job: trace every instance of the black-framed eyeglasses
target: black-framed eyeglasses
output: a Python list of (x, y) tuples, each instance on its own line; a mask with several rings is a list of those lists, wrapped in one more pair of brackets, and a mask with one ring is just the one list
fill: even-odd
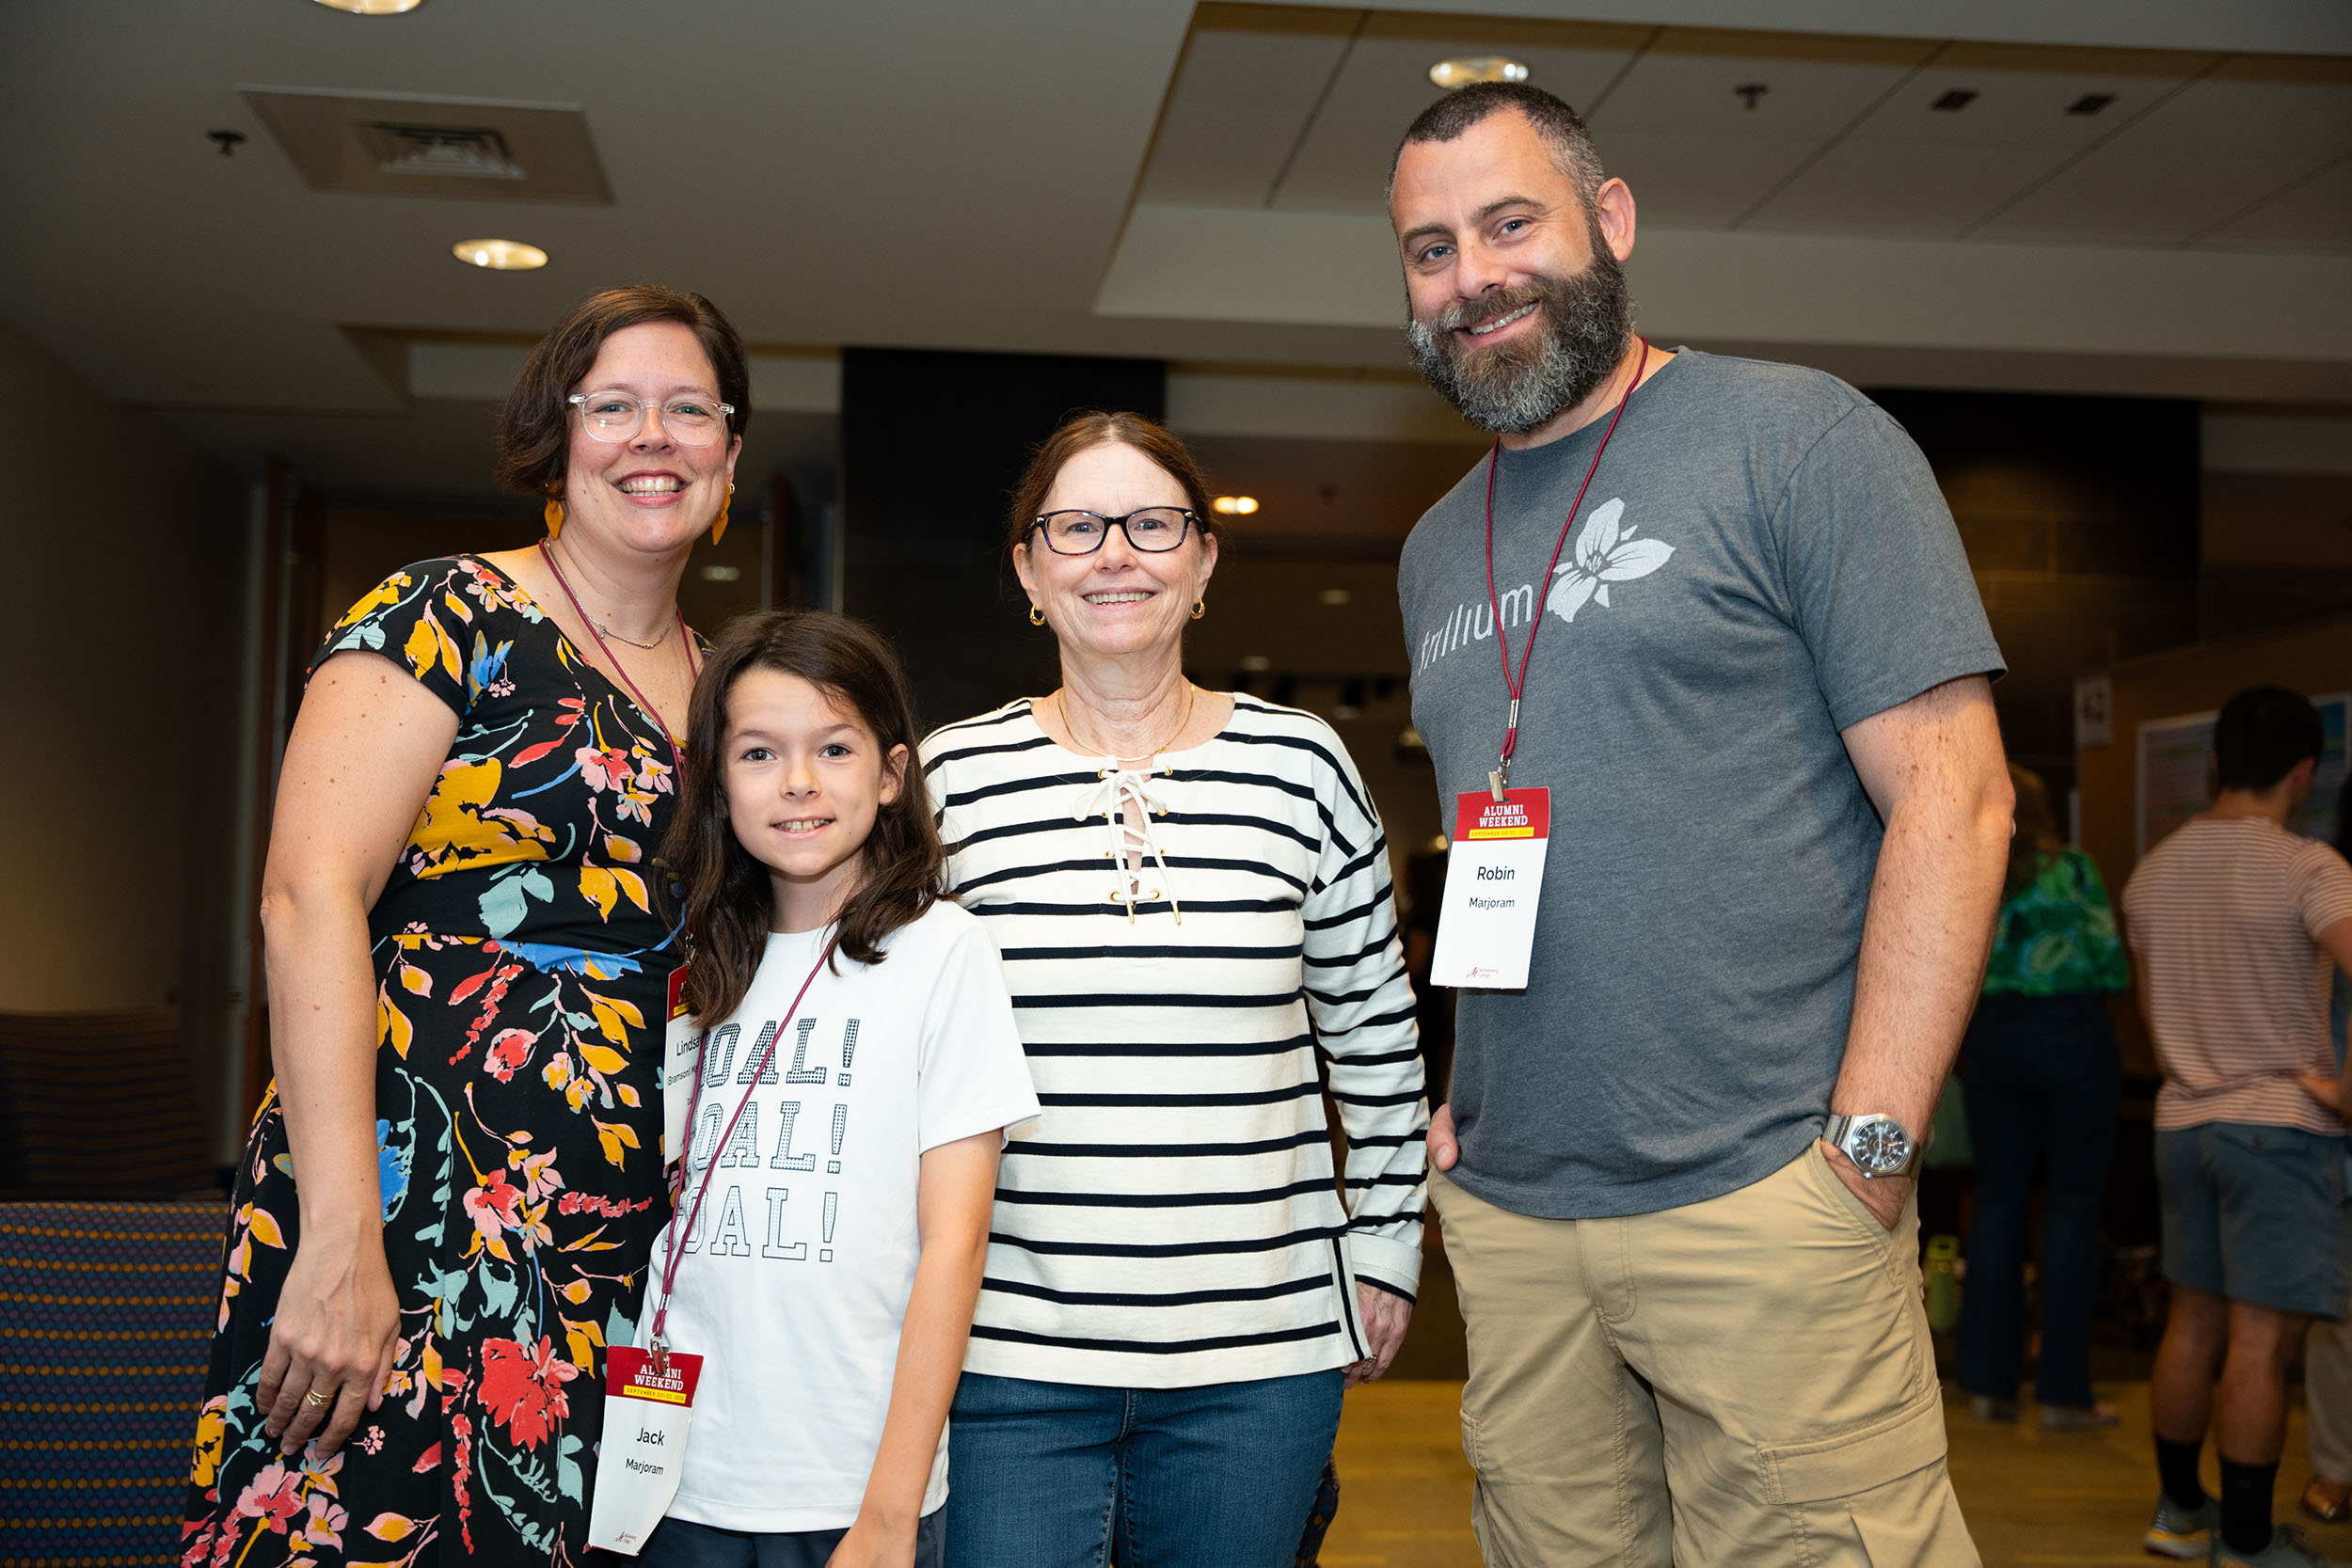
[(1107, 516), (1085, 510), (1062, 510), (1038, 515), (1032, 527), (1043, 531), (1049, 549), (1062, 555), (1084, 555), (1098, 552), (1114, 526), (1122, 531), (1133, 549), (1154, 554), (1177, 548), (1187, 537), (1190, 528), (1199, 522), (1195, 514), (1185, 508), (1150, 507), (1120, 516)]

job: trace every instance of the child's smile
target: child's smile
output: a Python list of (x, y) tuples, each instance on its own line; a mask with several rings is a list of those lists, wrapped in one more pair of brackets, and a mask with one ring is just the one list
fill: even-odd
[(887, 756), (855, 712), (804, 678), (762, 667), (743, 672), (727, 694), (724, 765), (730, 824), (746, 851), (770, 870), (772, 893), (772, 926), (779, 930), (815, 930), (832, 920), (859, 879), (863, 847), (882, 806), (898, 798), (906, 759), (902, 748)]

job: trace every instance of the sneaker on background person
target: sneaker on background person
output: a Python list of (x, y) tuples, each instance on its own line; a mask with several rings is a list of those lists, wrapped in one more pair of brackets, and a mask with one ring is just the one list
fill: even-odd
[(2352, 1568), (2340, 1560), (2324, 1557), (2306, 1543), (2299, 1528), (2292, 1526), (2277, 1526), (2268, 1544), (2259, 1552), (2246, 1553), (2230, 1546), (2227, 1541), (2217, 1537), (2210, 1561), (2214, 1568)]
[(2161, 1492), (2142, 1542), (2149, 1554), (2184, 1560), (2211, 1560), (2219, 1522), (2219, 1502), (2209, 1496), (2192, 1509), (2174, 1500), (2169, 1495)]

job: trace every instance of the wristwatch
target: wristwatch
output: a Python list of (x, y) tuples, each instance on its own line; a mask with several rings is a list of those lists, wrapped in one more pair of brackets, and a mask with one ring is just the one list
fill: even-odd
[(1913, 1176), (1920, 1163), (1924, 1148), (1898, 1120), (1883, 1114), (1866, 1113), (1857, 1115), (1829, 1117), (1823, 1139), (1846, 1154), (1867, 1179)]

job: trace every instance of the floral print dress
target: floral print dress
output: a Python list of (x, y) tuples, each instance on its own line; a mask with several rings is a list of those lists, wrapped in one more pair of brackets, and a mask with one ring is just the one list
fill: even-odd
[(376, 1116), (385, 1248), (399, 1298), (399, 1337), (387, 1397), (331, 1460), (278, 1456), (254, 1395), (298, 1224), (297, 1188), (275, 1084), (262, 1102), (237, 1178), (207, 1394), (199, 1420), (183, 1543), (183, 1568), (274, 1568), (281, 1563), (579, 1563), (586, 1558), (587, 1501), (599, 1434), (604, 1347), (631, 1334), (653, 1242), (670, 1207), (660, 1174), (662, 1005), (677, 948), (653, 897), (648, 862), (675, 802), (674, 755), (660, 724), (583, 658), (524, 591), (478, 557), (421, 562), (394, 574), (337, 623), (319, 655), (373, 650), (398, 663), (460, 716), (453, 748), (370, 917), (378, 1000)]

